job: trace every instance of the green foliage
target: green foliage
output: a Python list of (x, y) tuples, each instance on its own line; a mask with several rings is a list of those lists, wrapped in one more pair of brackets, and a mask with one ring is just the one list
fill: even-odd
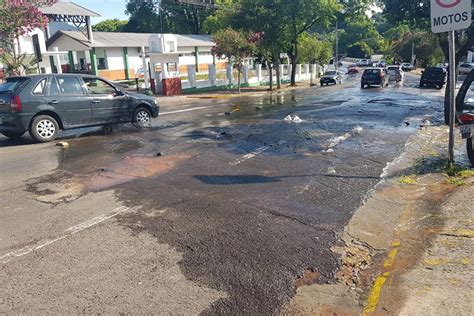
[(36, 60), (34, 56), (23, 54), (17, 55), (4, 51), (0, 57), (0, 61), (3, 65), (5, 69), (6, 74), (9, 76), (16, 76), (23, 75), (35, 72), (36, 66)]
[(124, 28), (128, 23), (128, 20), (111, 19), (107, 19), (107, 20), (102, 21), (92, 26), (93, 31), (96, 32), (122, 32)]
[(384, 38), (380, 35), (375, 26), (375, 23), (363, 12), (347, 15), (344, 21), (345, 25), (344, 29), (341, 33), (340, 38), (340, 48), (342, 52), (346, 51), (348, 55), (352, 57), (360, 57), (358, 58), (369, 57), (374, 53), (382, 53), (385, 46)]
[(314, 64), (314, 63), (321, 64), (327, 64), (333, 56), (333, 52), (332, 43), (328, 41), (322, 41), (318, 39), (315, 35), (310, 35), (307, 33), (303, 33), (300, 37), (299, 41), (300, 49), (298, 59), (298, 63), (305, 64), (305, 63)]

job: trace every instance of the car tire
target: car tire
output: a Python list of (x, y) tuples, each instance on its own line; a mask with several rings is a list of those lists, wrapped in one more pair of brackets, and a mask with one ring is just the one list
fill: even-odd
[(40, 142), (48, 142), (53, 141), (57, 138), (59, 131), (59, 125), (57, 121), (53, 117), (46, 115), (41, 115), (34, 117), (30, 125), (29, 134), (35, 141)]
[(471, 164), (472, 165), (474, 166), (474, 150), (472, 137), (470, 138), (468, 138), (466, 144), (468, 157)]
[(364, 89), (365, 87), (365, 86), (362, 82), (361, 84), (361, 89)]
[(147, 108), (143, 107), (138, 107), (134, 112), (132, 121), (135, 126), (139, 128), (146, 128), (151, 126), (151, 120), (152, 118), (151, 113)]
[(2, 134), (8, 138), (15, 140), (19, 139), (20, 138), (24, 135), (25, 132), (2, 132)]

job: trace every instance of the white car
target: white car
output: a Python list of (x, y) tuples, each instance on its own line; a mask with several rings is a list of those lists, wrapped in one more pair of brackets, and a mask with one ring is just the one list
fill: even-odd
[(394, 81), (399, 82), (403, 80), (404, 74), (403, 69), (402, 71), (402, 66), (398, 65), (391, 65), (387, 67), (387, 71), (389, 76), (389, 81)]
[(361, 59), (358, 64), (360, 64), (358, 65), (362, 67), (366, 67), (370, 66), (370, 61), (367, 59)]
[(459, 66), (459, 73), (462, 74), (469, 74), (474, 68), (474, 63), (464, 63)]

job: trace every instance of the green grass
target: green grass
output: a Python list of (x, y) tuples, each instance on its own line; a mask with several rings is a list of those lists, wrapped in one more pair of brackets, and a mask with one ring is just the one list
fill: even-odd
[(412, 185), (417, 183), (417, 179), (413, 176), (403, 176), (399, 179), (399, 183), (403, 184), (407, 184)]
[(464, 186), (466, 183), (460, 178), (456, 178), (456, 177), (454, 178), (448, 178), (447, 181), (449, 184), (457, 186)]

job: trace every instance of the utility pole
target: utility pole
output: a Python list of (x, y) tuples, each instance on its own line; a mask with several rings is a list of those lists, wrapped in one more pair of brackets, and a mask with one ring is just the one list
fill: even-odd
[(335, 57), (334, 64), (335, 62), (335, 66), (336, 72), (338, 69), (338, 52), (339, 48), (338, 31), (338, 22), (336, 19), (336, 42)]

